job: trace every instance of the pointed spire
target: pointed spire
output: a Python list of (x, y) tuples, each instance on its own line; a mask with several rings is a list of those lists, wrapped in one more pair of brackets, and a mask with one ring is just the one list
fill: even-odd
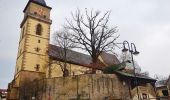
[(45, 0), (30, 0), (36, 2), (45, 6), (46, 6), (46, 4)]

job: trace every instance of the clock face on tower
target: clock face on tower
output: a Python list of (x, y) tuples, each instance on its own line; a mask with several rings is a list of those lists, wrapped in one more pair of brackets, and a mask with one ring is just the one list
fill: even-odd
[(44, 10), (42, 8), (38, 8), (37, 10), (37, 14), (41, 16), (45, 15), (44, 14)]

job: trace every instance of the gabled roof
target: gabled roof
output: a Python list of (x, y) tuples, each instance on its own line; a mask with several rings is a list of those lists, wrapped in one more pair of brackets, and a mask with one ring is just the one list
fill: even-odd
[[(92, 59), (90, 55), (85, 54), (71, 50), (67, 50), (67, 62), (74, 64), (81, 65), (87, 67), (92, 67), (90, 68), (94, 67), (92, 65)], [(106, 66), (105, 64), (109, 65), (118, 64), (119, 62), (119, 61), (115, 55), (113, 55), (106, 53), (102, 53), (101, 56), (102, 60), (103, 58), (104, 63), (102, 63), (99, 59), (97, 62), (98, 68), (101, 69)], [(50, 44), (49, 43), (49, 48), (48, 55), (53, 59), (60, 60), (64, 60), (62, 56), (61, 54), (60, 56), (60, 51), (64, 50), (63, 49), (63, 48)]]

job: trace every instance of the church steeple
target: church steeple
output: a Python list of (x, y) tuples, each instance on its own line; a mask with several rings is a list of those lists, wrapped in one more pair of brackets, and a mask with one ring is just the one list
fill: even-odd
[[(50, 37), (50, 26), (52, 22), (50, 18), (50, 14), (51, 8), (47, 6), (45, 1), (43, 0), (29, 0), (29, 1), (26, 6), (24, 12), (24, 17), (22, 22), (20, 26), (21, 28), (21, 36), (19, 46), (17, 63), (16, 67), (16, 71), (15, 76), (21, 71), (28, 71), (45, 73), (44, 71), (44, 67), (46, 64), (46, 62), (42, 61), (41, 60), (41, 65), (39, 61), (39, 60), (43, 58), (44, 60), (46, 55), (47, 57), (46, 52), (48, 50), (48, 46)], [(31, 61), (34, 59), (35, 62)], [(35, 68), (39, 68), (38, 70)]]
[[(16, 64), (16, 68), (14, 78), (15, 76), (16, 86), (19, 87), (20, 87), (25, 80), (27, 78), (32, 80), (33, 79), (45, 77), (47, 63), (48, 61), (48, 56), (47, 54), (50, 37), (50, 26), (52, 22), (50, 18), (50, 15), (51, 7), (47, 6), (45, 1), (43, 0), (29, 0), (24, 10), (24, 17), (22, 22), (20, 26), (21, 30), (20, 40), (19, 41), (18, 54)], [(29, 75), (23, 75), (23, 73), (28, 74), (29, 72)], [(41, 75), (37, 77), (36, 75)]]
[(43, 0), (29, 0), (24, 10), (24, 16), (23, 21), (22, 21), (20, 26), (21, 30), (19, 43), (18, 52), (15, 69), (14, 79), (11, 83), (9, 87), (10, 93), (9, 92), (10, 95), (9, 100), (26, 100), (24, 99), (19, 99), (20, 97), (19, 95), (21, 91), (19, 89), (25, 84), (32, 81), (37, 80), (44, 78), (45, 78), (46, 74), (46, 69), (48, 66), (48, 62), (49, 60), (47, 52), (49, 47), (50, 35), (50, 26), (52, 22), (51, 18), (50, 20), (50, 15), (51, 7), (47, 6), (45, 1)]

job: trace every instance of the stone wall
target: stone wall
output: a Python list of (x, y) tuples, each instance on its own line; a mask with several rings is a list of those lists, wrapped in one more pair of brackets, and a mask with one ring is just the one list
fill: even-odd
[(37, 81), (35, 81), (31, 84), (29, 84), (22, 88), (20, 88), (20, 99), (23, 100), (29, 100), (33, 99), (40, 100), (109, 100), (131, 100), (130, 97), (129, 89), (128, 84), (123, 84), (123, 82), (119, 79), (117, 75), (113, 74), (92, 74), (86, 75), (88, 74), (84, 75), (74, 76), (64, 77), (66, 78), (62, 77), (48, 79), (44, 79)]

